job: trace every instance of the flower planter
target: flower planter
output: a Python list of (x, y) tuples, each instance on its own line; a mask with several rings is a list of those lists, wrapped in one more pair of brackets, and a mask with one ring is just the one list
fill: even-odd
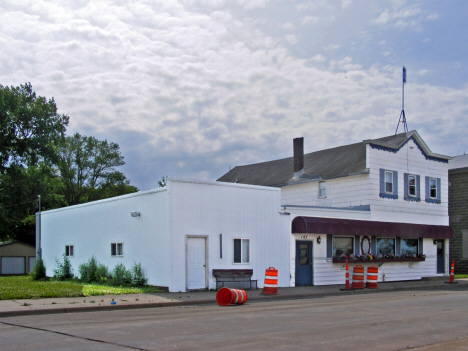
[(360, 259), (337, 259), (335, 258), (331, 260), (334, 263), (346, 263), (347, 260), (349, 264), (350, 263), (367, 263), (388, 262), (412, 262), (425, 261), (425, 258), (402, 258), (386, 259), (382, 258), (369, 260), (369, 259), (362, 260)]

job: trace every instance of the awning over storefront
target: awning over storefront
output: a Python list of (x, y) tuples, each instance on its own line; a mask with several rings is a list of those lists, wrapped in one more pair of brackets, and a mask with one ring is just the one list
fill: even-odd
[(339, 235), (361, 235), (385, 237), (433, 238), (444, 239), (453, 239), (453, 231), (449, 226), (433, 225), (399, 223), (356, 220), (342, 219), (315, 217), (301, 217), (294, 218), (292, 225), (292, 233), (324, 234)]

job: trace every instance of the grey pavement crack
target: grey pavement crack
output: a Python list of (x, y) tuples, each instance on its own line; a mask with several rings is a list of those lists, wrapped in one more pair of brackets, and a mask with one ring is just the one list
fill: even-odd
[(75, 335), (62, 332), (35, 327), (28, 326), (0, 321), (1, 324), (17, 327), (28, 329), (36, 330), (40, 331), (47, 332), (79, 339), (111, 345), (116, 346), (128, 348), (135, 350), (144, 351), (150, 351), (152, 350), (142, 349), (144, 348), (134, 347), (129, 345), (125, 345), (101, 340), (91, 338), (83, 337)]

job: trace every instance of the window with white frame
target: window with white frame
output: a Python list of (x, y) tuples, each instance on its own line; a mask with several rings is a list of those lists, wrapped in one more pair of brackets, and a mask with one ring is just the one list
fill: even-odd
[(377, 238), (376, 242), (377, 254), (379, 256), (385, 256), (390, 255), (394, 256), (395, 254), (395, 238)]
[(403, 238), (401, 240), (401, 255), (404, 256), (409, 257), (414, 255), (418, 256), (418, 251), (419, 239)]
[(111, 243), (111, 256), (123, 256), (123, 243)]
[(435, 178), (429, 178), (429, 197), (432, 199), (437, 199), (437, 179)]
[(250, 263), (250, 240), (248, 239), (234, 239), (234, 263), (242, 264), (246, 264)]
[(416, 197), (416, 176), (412, 175), (408, 175), (408, 196)]
[(333, 236), (333, 256), (338, 256), (338, 257), (344, 254), (345, 255), (350, 255), (354, 253), (353, 238), (354, 237), (339, 237)]
[(319, 195), (318, 193), (319, 198), (325, 198), (327, 196), (326, 193), (326, 183), (325, 181), (321, 181), (320, 183), (319, 181)]
[(393, 172), (391, 171), (385, 171), (385, 192), (391, 194), (393, 194)]
[(74, 246), (72, 245), (66, 245), (65, 248), (65, 255), (68, 257), (73, 257), (74, 255)]

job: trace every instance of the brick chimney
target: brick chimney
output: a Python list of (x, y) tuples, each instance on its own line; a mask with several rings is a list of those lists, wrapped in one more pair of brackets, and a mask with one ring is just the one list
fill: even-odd
[(299, 137), (301, 138), (297, 138), (293, 139), (293, 145), (294, 165), (294, 178), (298, 178), (303, 174), (304, 170), (304, 137)]

